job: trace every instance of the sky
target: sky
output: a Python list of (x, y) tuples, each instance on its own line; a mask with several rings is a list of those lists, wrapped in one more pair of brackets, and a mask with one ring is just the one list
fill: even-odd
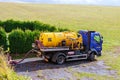
[(113, 6), (120, 6), (120, 0), (0, 0), (0, 2), (12, 2), (25, 3), (41, 3), (54, 4), (79, 4), (92, 5), (100, 5)]

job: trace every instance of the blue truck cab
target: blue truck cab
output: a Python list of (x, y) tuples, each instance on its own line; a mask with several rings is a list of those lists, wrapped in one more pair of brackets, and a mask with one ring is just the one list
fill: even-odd
[(94, 53), (98, 56), (101, 56), (102, 52), (101, 54), (102, 50), (102, 48), (103, 38), (100, 33), (95, 31), (90, 31), (82, 30), (77, 32), (79, 33), (77, 34), (81, 34), (83, 38), (83, 45), (85, 49), (83, 49), (87, 52), (96, 52)]

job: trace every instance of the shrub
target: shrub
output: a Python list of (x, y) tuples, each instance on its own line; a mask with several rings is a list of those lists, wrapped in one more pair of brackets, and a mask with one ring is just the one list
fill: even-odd
[(10, 46), (9, 47), (11, 52), (14, 53), (24, 53), (24, 48), (23, 50), (25, 43), (26, 39), (23, 31), (19, 29), (15, 30), (13, 30), (9, 35), (8, 39), (9, 39)]
[(2, 28), (0, 28), (0, 47), (1, 45), (4, 49), (5, 51), (7, 48), (7, 38), (5, 30)]
[(31, 46), (34, 41), (34, 37), (32, 32), (30, 30), (26, 30), (24, 34), (25, 35), (25, 39), (24, 50), (25, 53), (31, 49), (32, 49), (32, 46)]
[(42, 31), (43, 29), (43, 23), (42, 23), (38, 21), (34, 21), (33, 23), (34, 27), (34, 30), (38, 30)]
[(40, 31), (38, 30), (36, 30), (32, 32), (34, 37), (33, 36), (34, 41), (39, 38), (40, 34)]
[(26, 38), (25, 42), (24, 51), (25, 53), (32, 49), (32, 44), (40, 35), (40, 31), (36, 31), (38, 30), (31, 32), (33, 31), (27, 30), (25, 32), (25, 38)]
[(51, 32), (58, 31), (62, 32), (63, 31), (68, 31), (68, 29), (64, 28), (57, 28), (54, 26), (50, 26), (52, 25), (42, 23), (38, 21), (17, 21), (10, 19), (11, 20), (1, 21), (0, 22), (0, 26), (2, 26), (5, 30), (7, 32), (11, 32), (13, 30), (18, 28), (24, 31), (27, 29), (31, 30), (32, 31), (36, 30), (43, 31), (47, 31)]
[(15, 29), (15, 24), (13, 23), (16, 23), (12, 20), (8, 20), (4, 22), (3, 23), (3, 27), (4, 27), (6, 32), (9, 32), (13, 29)]
[(31, 46), (33, 42), (34, 42), (37, 37), (39, 37), (40, 33), (39, 31), (33, 31), (33, 32), (29, 30), (25, 30), (25, 32), (21, 31), (23, 30), (18, 29), (17, 30), (13, 30), (9, 35), (8, 40), (9, 38), (10, 47), (9, 45), (11, 53), (25, 53), (32, 49), (32, 46)]
[(65, 28), (58, 28), (58, 31), (60, 32), (67, 31), (71, 31), (69, 29)]
[(10, 19), (11, 20), (1, 21), (0, 22), (0, 26), (2, 26), (5, 30), (7, 32), (11, 32), (13, 30), (18, 28), (23, 30), (24, 32), (27, 28), (28, 29), (32, 31), (34, 30), (47, 31), (51, 31), (52, 32), (57, 30), (55, 26), (52, 26), (48, 24), (44, 24), (38, 21), (17, 21)]

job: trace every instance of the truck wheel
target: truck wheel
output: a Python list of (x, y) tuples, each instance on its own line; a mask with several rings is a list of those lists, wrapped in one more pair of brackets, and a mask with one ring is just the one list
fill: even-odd
[(59, 64), (63, 64), (65, 61), (65, 57), (62, 55), (61, 55), (57, 57), (56, 63)]
[(65, 59), (65, 54), (63, 53), (57, 52), (59, 53), (55, 53), (52, 58), (52, 62), (54, 62), (58, 64), (63, 64), (64, 63), (66, 58)]
[(88, 57), (89, 62), (90, 61), (94, 61), (95, 59), (95, 55), (93, 51), (92, 54), (91, 52), (89, 56)]

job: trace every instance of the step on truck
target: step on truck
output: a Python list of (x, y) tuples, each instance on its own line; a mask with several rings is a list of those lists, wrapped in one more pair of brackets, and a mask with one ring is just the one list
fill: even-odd
[(39, 39), (35, 41), (36, 42), (32, 44), (33, 49), (36, 50), (39, 55), (39, 56), (43, 57), (45, 61), (51, 61), (58, 64), (62, 64), (66, 61), (80, 60), (85, 59), (92, 61), (95, 59), (95, 56), (101, 56), (102, 54), (102, 48), (103, 38), (100, 33), (99, 33), (95, 31), (89, 31), (81, 30), (76, 33), (74, 32), (47, 32), (41, 33)]

